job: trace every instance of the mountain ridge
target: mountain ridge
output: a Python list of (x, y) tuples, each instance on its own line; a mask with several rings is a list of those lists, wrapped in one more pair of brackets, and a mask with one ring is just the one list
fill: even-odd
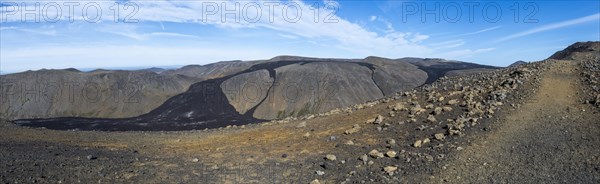
[[(156, 71), (150, 70), (101, 70), (86, 72), (77, 72), (70, 70), (52, 70), (32, 71), (2, 76), (2, 80), (14, 83), (33, 83), (25, 77), (14, 77), (24, 75), (38, 75), (50, 72), (54, 75), (40, 78), (46, 80), (60, 79), (59, 84), (72, 80), (91, 77), (94, 82), (103, 85), (101, 91), (105, 91), (112, 85), (128, 84), (133, 81), (139, 81), (138, 92), (143, 94), (137, 103), (111, 102), (109, 98), (102, 98), (99, 103), (103, 107), (85, 102), (88, 107), (66, 103), (64, 99), (51, 103), (40, 103), (11, 99), (12, 103), (0, 105), (0, 109), (6, 119), (22, 119), (18, 122), (44, 122), (47, 126), (52, 119), (68, 123), (78, 126), (54, 127), (60, 129), (72, 129), (76, 127), (92, 130), (103, 123), (107, 128), (114, 121), (130, 122), (136, 126), (128, 126), (121, 130), (150, 130), (167, 129), (171, 130), (210, 128), (256, 122), (325, 112), (334, 109), (381, 98), (399, 91), (408, 90), (434, 81), (448, 73), (459, 75), (463, 73), (477, 73), (500, 68), (471, 63), (428, 58), (408, 58), (392, 59), (370, 56), (363, 59), (315, 58), (296, 56), (279, 56), (266, 60), (240, 61), (225, 61), (203, 65), (187, 65), (179, 68)], [(150, 82), (159, 78), (166, 79), (166, 83), (175, 83), (179, 85), (170, 87), (168, 91), (163, 90), (165, 84)], [(190, 100), (194, 96), (216, 95), (216, 99)], [(155, 127), (151, 128), (140, 127), (142, 120), (146, 122), (156, 122)], [(187, 102), (183, 99), (194, 101), (200, 109), (192, 105), (176, 107)], [(183, 97), (186, 93), (197, 94), (169, 103), (175, 98)], [(261, 97), (260, 102), (252, 102), (246, 97)], [(63, 77), (64, 72), (71, 73), (71, 77)], [(264, 83), (264, 86), (251, 86), (255, 83)], [(184, 122), (185, 125), (176, 125), (172, 122)], [(217, 117), (220, 115), (229, 114), (227, 118)], [(215, 114), (198, 113), (203, 110)], [(293, 100), (285, 95), (296, 95)], [(243, 74), (252, 77), (235, 77)], [(175, 126), (165, 128), (169, 123)], [(213, 90), (209, 95), (205, 90)], [(61, 106), (60, 112), (54, 109)], [(174, 112), (172, 108), (181, 109)], [(193, 91), (204, 91), (199, 94)], [(118, 92), (126, 93), (126, 89)], [(185, 126), (196, 124), (190, 128)], [(168, 115), (175, 112), (180, 114)], [(218, 102), (206, 102), (210, 100)], [(120, 123), (124, 126), (128, 123)], [(145, 83), (154, 84), (149, 86)]]

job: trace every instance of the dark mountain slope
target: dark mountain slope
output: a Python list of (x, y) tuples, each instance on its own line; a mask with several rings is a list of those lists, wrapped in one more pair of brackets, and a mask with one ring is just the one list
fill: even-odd
[(150, 112), (135, 117), (116, 119), (94, 118), (65, 118), (27, 119), (14, 121), (20, 125), (56, 129), (104, 130), (108, 131), (147, 130), (185, 130), (223, 127), (230, 125), (241, 125), (266, 120), (324, 112), (334, 109), (381, 98), (398, 91), (410, 89), (436, 80), (448, 71), (479, 68), (495, 68), (471, 63), (438, 61), (423, 59), (419, 61), (407, 61), (372, 57), (361, 60), (308, 58), (291, 56), (281, 56), (269, 60), (242, 62), (224, 62), (203, 66), (188, 66), (181, 69), (162, 71), (162, 76), (171, 76), (196, 78), (203, 78), (203, 81), (191, 85), (187, 91), (171, 98)]
[(557, 52), (548, 58), (549, 59), (555, 59), (559, 60), (564, 59), (571, 59), (570, 57), (574, 56), (572, 55), (574, 54), (588, 52), (592, 52), (598, 54), (600, 54), (600, 42), (596, 41), (595, 42), (591, 41), (587, 41), (589, 42), (578, 42), (569, 46), (565, 49)]
[(64, 70), (49, 70), (31, 71), (0, 76), (0, 118), (10, 119), (33, 118), (42, 118), (68, 116), (89, 117), (111, 117), (115, 118), (136, 116), (148, 112), (161, 104), (167, 99), (186, 90), (189, 85), (198, 81), (197, 79), (184, 76), (169, 76), (147, 71), (115, 71), (99, 70), (91, 72), (82, 72), (72, 69)]

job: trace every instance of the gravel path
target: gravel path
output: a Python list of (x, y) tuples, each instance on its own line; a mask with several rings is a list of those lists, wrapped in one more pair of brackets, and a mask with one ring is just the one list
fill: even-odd
[(429, 183), (447, 182), (456, 183), (594, 183), (600, 183), (600, 116), (596, 113), (590, 113), (591, 109), (586, 110), (586, 106), (578, 103), (577, 92), (580, 87), (578, 80), (577, 62), (561, 61), (552, 63), (542, 80), (542, 85), (534, 97), (527, 102), (518, 112), (511, 114), (501, 120), (497, 130), (480, 137), (448, 163), (443, 171), (437, 176), (431, 177)]

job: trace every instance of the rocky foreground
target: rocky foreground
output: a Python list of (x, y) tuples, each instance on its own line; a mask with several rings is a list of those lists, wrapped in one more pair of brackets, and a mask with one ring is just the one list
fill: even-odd
[(441, 78), (432, 84), (367, 103), (332, 110), (328, 112), (252, 125), (234, 126), (204, 131), (160, 132), (95, 132), (61, 131), (20, 127), (4, 122), (0, 130), (0, 182), (5, 183), (78, 183), (335, 183), (600, 183), (600, 92), (598, 88), (600, 65), (600, 43), (584, 43), (566, 52), (546, 60), (482, 74)]

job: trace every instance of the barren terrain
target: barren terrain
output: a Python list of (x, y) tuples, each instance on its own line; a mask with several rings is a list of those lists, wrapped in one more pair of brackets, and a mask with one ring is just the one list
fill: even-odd
[(599, 102), (589, 98), (600, 97), (590, 81), (599, 81), (594, 74), (600, 61), (596, 49), (574, 58), (562, 60), (552, 59), (486, 73), (442, 78), (434, 83), (413, 90), (401, 92), (375, 101), (337, 109), (324, 113), (263, 123), (206, 130), (165, 132), (125, 132), (65, 131), (22, 127), (3, 121), (0, 128), (0, 182), (5, 183), (78, 183), (331, 183), (600, 183), (600, 116), (598, 109)]

